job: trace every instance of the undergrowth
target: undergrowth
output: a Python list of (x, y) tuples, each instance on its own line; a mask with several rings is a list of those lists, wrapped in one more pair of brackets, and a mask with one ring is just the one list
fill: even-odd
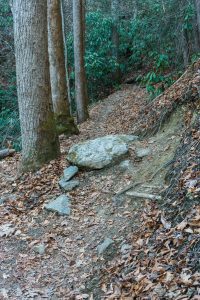
[(14, 149), (19, 150), (21, 149), (20, 128), (19, 117), (18, 113), (17, 104), (16, 86), (14, 82), (13, 80), (13, 82), (9, 82), (7, 86), (6, 87), (1, 85), (0, 86), (0, 98), (2, 99), (0, 102), (0, 148), (8, 147), (6, 146), (10, 143)]

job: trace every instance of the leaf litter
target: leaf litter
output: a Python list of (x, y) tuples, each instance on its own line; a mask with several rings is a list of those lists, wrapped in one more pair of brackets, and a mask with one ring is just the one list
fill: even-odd
[[(66, 159), (66, 153), (71, 145), (80, 141), (108, 134), (123, 133), (132, 133), (137, 126), (147, 129), (148, 124), (151, 132), (154, 115), (151, 115), (152, 121), (147, 118), (143, 118), (147, 126), (141, 125), (140, 118), (142, 112), (156, 105), (165, 109), (169, 105), (165, 95), (149, 105), (145, 90), (138, 87), (129, 85), (110, 96), (104, 101), (94, 106), (91, 110), (91, 119), (80, 126), (80, 135), (69, 138), (61, 137), (61, 147), (62, 157), (45, 166), (39, 172), (25, 174), (21, 176), (17, 174), (17, 168), (20, 157), (19, 153), (0, 162), (1, 174), (6, 175), (1, 177), (1, 190), (6, 201), (0, 206), (1, 227), (1, 239), (0, 250), (1, 266), (0, 273), (2, 278), (0, 293), (3, 299), (119, 299), (200, 299), (200, 277), (198, 261), (199, 246), (200, 208), (195, 201), (178, 222), (174, 223), (171, 213), (160, 207), (155, 201), (131, 201), (124, 194), (124, 200), (117, 205), (112, 201), (113, 192), (122, 188), (125, 183), (129, 183), (134, 178), (129, 174), (124, 174), (115, 167), (101, 171), (79, 172), (77, 176), (80, 181), (80, 187), (68, 194), (72, 200), (72, 214), (69, 218), (59, 217), (53, 213), (48, 213), (43, 210), (44, 203), (60, 195), (61, 191), (58, 185), (58, 181), (64, 168), (68, 166)], [(186, 167), (177, 180), (177, 193), (174, 193), (169, 183), (170, 192), (165, 200), (173, 199), (170, 205), (174, 208), (177, 204), (172, 196), (177, 195), (181, 211), (181, 199), (185, 199), (181, 192), (185, 188), (194, 198), (199, 196), (199, 173), (195, 158), (195, 147), (187, 152), (194, 162)], [(96, 249), (107, 236), (115, 242), (110, 256), (98, 256)], [(194, 107), (186, 105), (185, 124), (190, 126), (191, 116), (189, 110), (194, 111)], [(41, 244), (45, 245), (45, 251), (43, 255), (34, 252), (34, 247)], [(142, 141), (144, 145), (152, 145), (153, 149), (157, 147), (156, 141), (153, 136), (151, 139)], [(166, 143), (164, 152), (169, 152), (176, 136), (170, 135), (170, 143)], [(192, 141), (198, 141), (199, 128), (194, 128), (192, 132)], [(186, 80), (178, 85), (177, 97), (173, 96), (174, 101), (179, 97)], [(120, 247), (126, 243), (129, 245), (127, 254), (120, 252)], [(146, 158), (144, 164), (151, 163), (151, 158)], [(134, 148), (130, 155), (134, 161)], [(142, 162), (135, 162), (138, 168)], [(192, 144), (186, 139), (186, 144)]]

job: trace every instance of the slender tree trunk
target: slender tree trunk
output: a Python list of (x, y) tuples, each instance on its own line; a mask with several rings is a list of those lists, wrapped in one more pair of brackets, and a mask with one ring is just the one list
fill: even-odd
[[(61, 6), (62, 18), (62, 22), (63, 40), (64, 44), (65, 60), (65, 65), (66, 75), (67, 85), (68, 97), (70, 109), (70, 113), (72, 116), (72, 103), (71, 94), (70, 85), (69, 76), (68, 59), (67, 43), (66, 38), (67, 34), (69, 31), (67, 30), (68, 28), (66, 20), (67, 16), (66, 11), (67, 7), (65, 5), (65, 1), (63, 0), (61, 0)], [(72, 12), (72, 9), (71, 10)], [(72, 22), (73, 24), (73, 21)]]
[(114, 74), (114, 79), (119, 82), (121, 77), (121, 74), (119, 64), (120, 63), (119, 58), (119, 11), (120, 9), (119, 0), (112, 0), (111, 3), (111, 9), (113, 24), (112, 29), (112, 33), (113, 51), (113, 57), (115, 58), (117, 66), (116, 65), (116, 70)]
[(58, 141), (52, 108), (50, 82), (49, 70), (48, 47), (47, 22), (47, 0), (17, 0), (13, 2), (14, 24), (15, 51), (16, 57), (16, 64), (18, 99), (20, 116), (22, 140), (22, 170), (33, 170), (38, 168), (43, 164), (55, 158), (60, 154)]
[(64, 21), (65, 33), (68, 33), (73, 31), (73, 0), (60, 0), (62, 1), (63, 13), (64, 17)]
[(73, 18), (74, 40), (74, 50), (75, 72), (75, 95), (77, 110), (77, 122), (80, 123), (86, 121), (89, 116), (88, 111), (88, 97), (87, 90), (86, 77), (84, 63), (84, 54), (85, 50), (84, 45), (85, 44), (84, 39), (84, 31), (85, 27), (83, 14), (84, 10), (85, 0), (73, 0)]
[(189, 63), (190, 59), (190, 51), (189, 40), (188, 33), (187, 29), (183, 29), (182, 34), (182, 38), (183, 48), (182, 46), (183, 56), (184, 66), (187, 67)]
[(199, 40), (200, 38), (200, 1), (199, 0), (195, 0), (196, 15), (197, 19), (197, 25), (199, 36)]
[(133, 10), (134, 8), (133, 14), (133, 18), (136, 19), (138, 14), (138, 2), (139, 1), (135, 0), (133, 2)]
[(200, 37), (197, 26), (196, 22), (196, 18), (194, 18), (193, 23), (193, 42), (194, 40), (193, 44), (194, 44), (192, 48), (193, 51), (195, 52), (199, 52), (200, 50)]
[(65, 134), (69, 135), (77, 132), (73, 119), (70, 115), (70, 110), (68, 97), (66, 75), (65, 64), (64, 47), (62, 25), (62, 20), (60, 0), (48, 0), (48, 26), (49, 48), (50, 74), (51, 78), (51, 85), (53, 106), (56, 123), (58, 134)]

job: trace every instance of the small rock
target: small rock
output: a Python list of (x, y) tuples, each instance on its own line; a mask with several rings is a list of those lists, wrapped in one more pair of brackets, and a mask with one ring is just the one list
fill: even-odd
[(46, 204), (45, 204), (44, 208), (50, 211), (56, 212), (60, 215), (70, 215), (71, 212), (70, 203), (71, 205), (70, 200), (66, 195), (62, 195), (60, 196), (54, 200)]
[(4, 203), (5, 199), (1, 197), (0, 200), (0, 205)]
[(138, 148), (137, 150), (136, 148), (136, 152), (135, 150), (136, 155), (138, 158), (142, 158), (151, 154), (151, 150), (148, 148)]
[(123, 244), (121, 248), (121, 253), (124, 255), (128, 253), (128, 251), (129, 253), (132, 247), (130, 244)]
[(7, 224), (2, 224), (0, 227), (0, 237), (5, 237), (3, 236), (7, 237), (11, 235), (15, 232), (16, 229), (13, 227), (12, 228), (13, 224), (9, 223), (5, 223)]
[(78, 267), (78, 268), (82, 266), (83, 265), (83, 261), (81, 260), (77, 260), (76, 263), (76, 267)]
[(59, 182), (60, 187), (64, 189), (66, 191), (70, 191), (79, 186), (79, 181), (77, 180), (66, 181), (65, 179), (61, 179)]
[(98, 246), (97, 249), (99, 255), (100, 255), (104, 252), (105, 252), (106, 249), (113, 243), (115, 242), (111, 239), (110, 238), (106, 238), (103, 243)]
[(134, 167), (131, 161), (129, 160), (125, 160), (123, 161), (119, 164), (119, 168), (123, 171), (128, 171), (133, 169)]
[(64, 177), (65, 181), (68, 181), (78, 173), (78, 167), (76, 166), (71, 166), (67, 168), (64, 170)]
[(36, 245), (33, 249), (35, 252), (41, 255), (43, 255), (45, 252), (45, 248), (46, 248), (44, 244), (40, 244)]

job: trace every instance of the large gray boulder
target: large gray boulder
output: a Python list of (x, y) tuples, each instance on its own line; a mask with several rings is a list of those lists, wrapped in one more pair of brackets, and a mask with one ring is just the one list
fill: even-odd
[(108, 136), (102, 137), (91, 140), (81, 143), (76, 144), (70, 148), (69, 152), (67, 156), (68, 161), (78, 166), (87, 168), (92, 169), (101, 169), (104, 167), (109, 165), (117, 160), (128, 152), (129, 144), (139, 138), (137, 136), (129, 135), (110, 135)]

